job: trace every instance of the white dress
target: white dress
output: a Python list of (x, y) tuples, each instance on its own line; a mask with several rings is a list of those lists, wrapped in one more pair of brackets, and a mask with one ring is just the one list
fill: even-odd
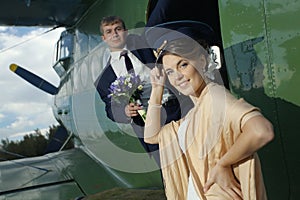
[[(189, 120), (187, 120), (187, 119), (183, 121), (179, 127), (178, 132), (178, 140), (180, 147), (184, 154), (186, 153), (185, 140), (186, 131), (188, 126)], [(189, 178), (188, 185), (187, 200), (201, 200), (196, 191), (195, 188), (192, 178), (192, 175), (190, 175)]]

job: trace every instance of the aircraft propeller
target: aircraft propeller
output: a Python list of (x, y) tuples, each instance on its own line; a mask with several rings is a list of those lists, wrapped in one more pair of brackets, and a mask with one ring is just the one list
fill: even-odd
[(19, 66), (16, 64), (11, 64), (10, 66), (10, 70), (12, 71), (30, 83), (40, 89), (49, 94), (54, 95), (58, 93), (58, 88), (53, 85), (44, 79), (23, 68)]

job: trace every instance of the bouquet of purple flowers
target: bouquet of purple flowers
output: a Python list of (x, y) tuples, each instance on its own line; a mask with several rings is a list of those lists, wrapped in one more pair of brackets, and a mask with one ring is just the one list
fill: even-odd
[[(118, 78), (111, 84), (109, 89), (110, 93), (108, 96), (110, 98), (114, 101), (118, 103), (120, 103), (126, 101), (132, 103), (136, 103), (140, 105), (141, 105), (141, 95), (143, 91), (143, 87), (144, 83), (143, 80), (142, 82), (139, 75), (135, 75), (134, 73), (131, 73), (124, 76), (121, 76)], [(144, 121), (145, 121), (146, 116), (146, 112), (143, 108), (142, 110), (138, 110), (139, 115), (141, 116)]]

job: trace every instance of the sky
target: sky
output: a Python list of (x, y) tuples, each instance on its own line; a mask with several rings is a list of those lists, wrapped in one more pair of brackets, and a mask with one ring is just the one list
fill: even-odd
[(56, 86), (59, 86), (59, 78), (53, 68), (54, 56), (54, 46), (63, 30), (62, 28), (42, 34), (52, 28), (24, 27), (8, 27), (0, 26), (0, 140), (8, 138), (9, 140), (22, 139), (24, 134), (33, 133), (35, 129), (48, 130), (50, 126), (57, 124), (52, 112), (52, 108), (53, 96), (44, 92), (28, 83), (9, 69), (9, 65), (14, 63), (36, 74)]

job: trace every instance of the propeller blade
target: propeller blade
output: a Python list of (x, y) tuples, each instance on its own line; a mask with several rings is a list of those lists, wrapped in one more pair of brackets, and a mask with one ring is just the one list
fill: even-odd
[(58, 93), (58, 88), (53, 85), (42, 78), (23, 68), (15, 64), (11, 64), (10, 66), (10, 70), (12, 71), (30, 83), (40, 89), (52, 95), (54, 95)]

